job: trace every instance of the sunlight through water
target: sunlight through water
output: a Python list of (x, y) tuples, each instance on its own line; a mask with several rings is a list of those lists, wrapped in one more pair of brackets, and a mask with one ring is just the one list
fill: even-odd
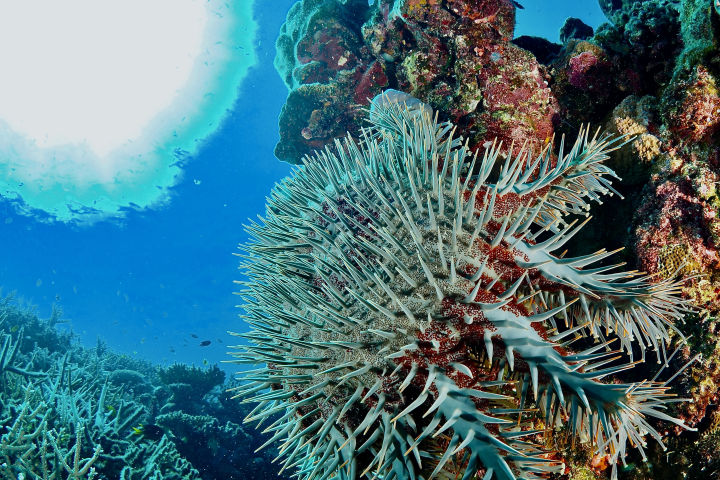
[(12, 201), (21, 212), (45, 219), (89, 221), (120, 214), (126, 209), (160, 206), (168, 200), (168, 189), (181, 178), (180, 160), (194, 153), (199, 143), (216, 129), (236, 99), (242, 78), (255, 60), (253, 46), (255, 31), (251, 1), (225, 3), (214, 0), (74, 0), (63, 2), (42, 0), (27, 2), (0, 2), (0, 140), (0, 195)]

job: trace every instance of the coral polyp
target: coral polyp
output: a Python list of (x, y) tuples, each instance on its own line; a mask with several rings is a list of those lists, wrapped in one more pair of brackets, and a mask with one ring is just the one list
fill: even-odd
[(481, 157), (453, 135), (453, 124), (439, 122), (428, 107), (396, 93), (372, 102), (369, 126), (357, 141), (349, 136), (309, 158), (271, 192), (265, 218), (247, 227), (253, 238), (244, 248), (243, 316), (252, 328), (234, 354), (236, 362), (260, 365), (244, 373), (236, 394), (257, 405), (246, 421), (260, 421), (270, 435), (267, 445), (279, 441), (280, 459), (302, 479), (539, 479), (565, 470), (560, 450), (572, 444), (582, 445), (614, 467), (625, 458), (628, 443), (642, 452), (647, 434), (661, 442), (658, 421), (686, 426), (666, 412), (669, 404), (679, 401), (664, 383), (651, 380), (622, 384), (614, 375), (651, 356), (660, 362), (666, 360), (665, 349), (687, 305), (677, 295), (678, 281), (655, 282), (639, 273), (623, 271), (605, 261), (613, 253), (604, 250), (578, 257), (565, 257), (562, 246), (585, 224), (574, 218), (585, 214), (590, 202), (612, 193), (613, 171), (602, 162), (626, 140), (582, 129), (569, 151), (552, 154), (551, 142), (538, 153), (520, 145), (489, 145)]

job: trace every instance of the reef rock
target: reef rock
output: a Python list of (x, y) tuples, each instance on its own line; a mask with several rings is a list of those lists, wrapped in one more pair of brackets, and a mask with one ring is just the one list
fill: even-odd
[(297, 164), (303, 156), (347, 132), (357, 133), (363, 122), (363, 108), (381, 89), (392, 88), (407, 92), (425, 102), (458, 125), (458, 132), (468, 139), (472, 147), (482, 146), (496, 138), (507, 143), (527, 141), (539, 148), (553, 135), (559, 107), (547, 83), (548, 75), (532, 54), (512, 43), (515, 18), (515, 4), (510, 0), (380, 0), (369, 6), (366, 0), (302, 0), (291, 9), (278, 41), (277, 68), (291, 92), (280, 116), (280, 139), (275, 151), (277, 158)]
[(566, 43), (571, 39), (585, 40), (593, 36), (594, 32), (593, 28), (584, 23), (583, 21), (577, 18), (571, 17), (565, 20), (565, 22), (560, 31), (560, 38), (562, 43)]
[(680, 267), (685, 273), (705, 275), (690, 283), (686, 291), (696, 302), (714, 313), (720, 312), (720, 222), (717, 217), (720, 204), (717, 188), (720, 177), (720, 148), (718, 144), (720, 129), (720, 98), (715, 78), (703, 66), (697, 66), (692, 76), (667, 88), (664, 93), (660, 130), (662, 163), (653, 176), (642, 202), (643, 208), (638, 212), (635, 245), (641, 267), (647, 271), (667, 276)]

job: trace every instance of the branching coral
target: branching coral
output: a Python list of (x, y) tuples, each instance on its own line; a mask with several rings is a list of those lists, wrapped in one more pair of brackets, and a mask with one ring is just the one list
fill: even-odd
[(21, 328), (17, 340), (13, 341), (12, 335), (7, 334), (0, 336), (0, 387), (4, 388), (6, 384), (6, 373), (12, 373), (30, 378), (35, 377), (40, 377), (46, 375), (42, 372), (38, 372), (29, 370), (29, 366), (21, 367), (16, 364), (19, 345), (22, 343), (23, 335), (23, 331)]
[[(149, 480), (199, 478), (199, 473), (178, 451), (174, 442), (167, 436), (152, 442), (131, 434), (133, 427), (148, 419), (148, 407), (131, 393), (136, 385), (130, 384), (119, 387), (108, 381), (106, 363), (118, 368), (134, 364), (117, 355), (99, 354), (74, 346), (67, 352), (66, 337), (53, 329), (53, 319), (41, 321), (29, 311), (15, 307), (11, 300), (0, 298), (0, 439), (0, 478), (11, 480), (87, 480), (93, 478), (121, 478), (127, 480)], [(113, 380), (120, 381), (129, 371), (121, 369)], [(39, 365), (44, 365), (48, 372), (35, 372)]]
[(49, 426), (50, 408), (38, 396), (32, 388), (28, 388), (20, 410), (14, 418), (2, 418), (3, 425), (8, 424), (7, 431), (0, 435), (0, 458), (3, 462), (0, 471), (0, 475), (7, 480), (14, 480), (24, 478), (43, 480), (91, 480), (96, 477), (94, 465), (99, 457), (101, 449), (100, 445), (95, 446), (92, 456), (85, 458), (83, 454), (82, 443), (84, 427), (81, 422), (76, 429), (74, 446), (69, 445), (70, 436), (63, 427), (57, 431)]
[(254, 237), (245, 254), (244, 317), (252, 328), (236, 355), (237, 362), (265, 364), (242, 375), (247, 382), (236, 390), (246, 401), (259, 403), (246, 421), (270, 419), (268, 444), (281, 440), (280, 457), (304, 479), (337, 478), (427, 479), (431, 478), (538, 479), (563, 471), (563, 461), (553, 446), (583, 442), (614, 466), (625, 458), (627, 442), (643, 451), (646, 433), (661, 441), (655, 420), (684, 425), (664, 412), (675, 399), (660, 382), (618, 383), (611, 376), (645, 359), (647, 350), (656, 350), (658, 362), (686, 304), (677, 298), (678, 282), (651, 283), (650, 278), (600, 263), (614, 252), (601, 251), (576, 258), (554, 255), (584, 224), (570, 218), (586, 211), (589, 202), (613, 192), (609, 178), (615, 175), (603, 162), (624, 140), (582, 131), (569, 152), (554, 157), (548, 146), (536, 155), (524, 148), (494, 145), (479, 159), (453, 133), (453, 125), (434, 121), (428, 108), (402, 102), (396, 91), (390, 100), (373, 103), (370, 126), (359, 143), (350, 138), (316, 154), (273, 190), (264, 220), (247, 227)]

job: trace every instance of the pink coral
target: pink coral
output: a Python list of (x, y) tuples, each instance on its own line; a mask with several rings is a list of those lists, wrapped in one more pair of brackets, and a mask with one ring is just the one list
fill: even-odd
[(599, 62), (597, 56), (591, 52), (583, 52), (571, 58), (569, 62), (569, 71), (568, 80), (571, 85), (581, 89), (592, 88), (592, 78), (591, 71)]
[(670, 128), (674, 130), (675, 134), (687, 141), (696, 142), (709, 142), (720, 130), (720, 98), (715, 80), (704, 67), (698, 66), (690, 79), (679, 84), (676, 88), (680, 93), (680, 99), (676, 107), (671, 112), (669, 120)]

